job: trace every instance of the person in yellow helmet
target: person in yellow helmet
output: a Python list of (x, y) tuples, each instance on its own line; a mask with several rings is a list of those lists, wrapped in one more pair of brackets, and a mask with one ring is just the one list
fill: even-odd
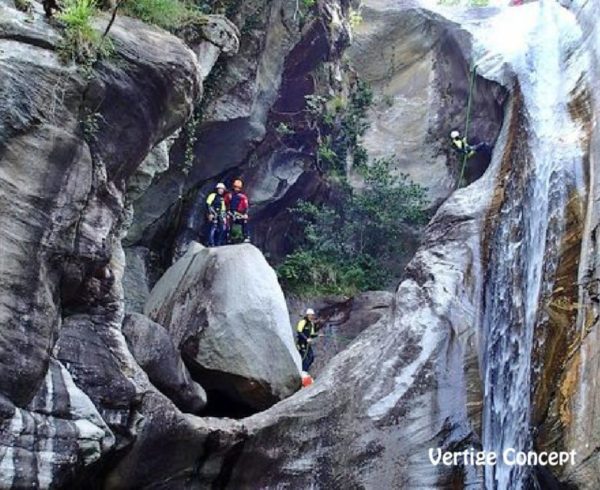
[(229, 222), (229, 230), (235, 225), (240, 225), (242, 229), (243, 239), (246, 243), (250, 242), (250, 238), (248, 226), (249, 217), (248, 213), (249, 209), (249, 201), (247, 196), (243, 191), (243, 183), (241, 179), (235, 179), (232, 186), (233, 191), (227, 194), (225, 198), (226, 205), (230, 219)]
[(214, 192), (208, 195), (206, 202), (207, 208), (207, 219), (209, 224), (208, 245), (209, 247), (213, 247), (223, 245), (226, 237), (227, 215), (227, 208), (225, 198), (226, 186), (222, 183), (218, 183), (215, 188)]

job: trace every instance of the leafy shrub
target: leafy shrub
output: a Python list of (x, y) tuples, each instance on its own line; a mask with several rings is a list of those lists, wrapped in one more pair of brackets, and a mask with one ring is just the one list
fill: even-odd
[(354, 10), (352, 10), (351, 9), (349, 18), (351, 29), (355, 29), (361, 25), (363, 21), (363, 19), (361, 15), (358, 11)]
[(285, 123), (281, 122), (276, 128), (276, 131), (278, 135), (283, 136), (289, 136), (294, 134), (294, 131)]
[(392, 160), (378, 160), (364, 170), (365, 188), (360, 191), (353, 191), (347, 184), (341, 183), (345, 200), (337, 206), (325, 205), (303, 202), (291, 210), (302, 229), (302, 237), (296, 249), (278, 268), (280, 279), (287, 290), (300, 294), (353, 294), (359, 291), (379, 288), (385, 285), (390, 275), (390, 265), (403, 250), (401, 238), (407, 223), (418, 224), (425, 222), (426, 216), (424, 209), (426, 204), (425, 189), (409, 181), (406, 176), (395, 177), (390, 174)]
[(359, 168), (365, 165), (367, 160), (366, 151), (360, 142), (360, 138), (365, 132), (368, 127), (367, 112), (373, 101), (373, 93), (368, 83), (357, 80), (347, 100), (339, 95), (328, 98), (321, 95), (312, 94), (305, 97), (306, 108), (305, 110), (308, 121), (308, 126), (315, 129), (317, 138), (317, 161), (320, 169), (331, 174), (342, 175), (346, 173), (346, 164), (348, 157), (352, 156), (355, 166)]
[(123, 12), (128, 15), (138, 18), (146, 23), (153, 24), (171, 31), (175, 30), (192, 21), (201, 19), (202, 15), (199, 9), (195, 8), (192, 4), (184, 0), (126, 0), (123, 6)]
[(314, 296), (324, 294), (354, 295), (360, 291), (377, 288), (378, 283), (372, 279), (375, 277), (372, 260), (367, 257), (356, 259), (350, 263), (345, 263), (335, 256), (322, 253), (316, 250), (298, 250), (287, 257), (285, 262), (278, 267), (277, 271), (281, 281), (287, 289), (301, 296)]
[(74, 61), (80, 63), (90, 63), (98, 57), (106, 56), (110, 53), (111, 47), (109, 42), (102, 43), (101, 35), (92, 25), (92, 21), (97, 11), (94, 0), (66, 0), (63, 4), (63, 10), (58, 14), (58, 18), (64, 23), (65, 27), (63, 40), (59, 47), (59, 54), (64, 61)]

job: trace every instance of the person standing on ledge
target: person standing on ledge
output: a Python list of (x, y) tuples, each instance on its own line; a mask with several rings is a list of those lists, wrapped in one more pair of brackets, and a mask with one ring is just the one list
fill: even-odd
[(302, 361), (302, 370), (307, 373), (314, 361), (314, 354), (312, 346), (313, 339), (320, 336), (317, 333), (317, 322), (315, 311), (311, 308), (307, 308), (305, 315), (299, 322), (296, 327), (297, 335), (297, 345)]
[(226, 204), (230, 218), (229, 227), (230, 236), (229, 241), (238, 243), (232, 236), (232, 232), (236, 226), (240, 226), (242, 231), (243, 239), (244, 243), (250, 243), (250, 236), (248, 227), (249, 215), (248, 217), (249, 205), (249, 201), (247, 195), (242, 192), (243, 187), (243, 183), (241, 179), (236, 179), (232, 184), (233, 192), (226, 194)]
[(209, 247), (213, 247), (223, 245), (226, 237), (227, 215), (227, 209), (225, 201), (225, 196), (226, 186), (222, 183), (218, 183), (215, 188), (214, 192), (208, 195), (206, 202), (207, 206), (207, 219), (209, 224), (208, 245)]

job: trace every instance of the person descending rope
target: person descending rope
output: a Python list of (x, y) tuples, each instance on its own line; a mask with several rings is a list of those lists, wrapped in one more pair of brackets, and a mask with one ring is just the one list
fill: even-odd
[(317, 333), (317, 323), (315, 311), (311, 308), (307, 308), (305, 315), (299, 322), (296, 327), (297, 335), (297, 345), (302, 361), (302, 369), (305, 373), (309, 370), (314, 361), (314, 354), (312, 346), (313, 339), (320, 336)]
[(468, 135), (470, 124), (473, 95), (475, 88), (477, 73), (477, 65), (473, 62), (470, 72), (470, 79), (466, 113), (465, 133), (463, 137), (458, 130), (453, 130), (450, 134), (452, 145), (455, 150), (460, 153), (462, 157), (462, 161), (460, 169), (460, 174), (457, 182), (459, 186), (463, 184), (463, 179), (465, 175), (465, 171), (467, 166), (467, 161), (478, 153), (491, 153), (491, 146), (484, 142), (479, 143), (475, 145), (470, 145)]
[(242, 180), (236, 179), (233, 183), (233, 192), (228, 193), (225, 197), (226, 205), (228, 210), (229, 220), (229, 231), (230, 233), (229, 242), (236, 242), (233, 232), (235, 227), (237, 226), (241, 227), (244, 243), (250, 243), (250, 237), (248, 227), (248, 222), (249, 218), (248, 214), (249, 208), (249, 203), (248, 198), (245, 193), (242, 192), (243, 184)]
[(469, 158), (473, 157), (476, 153), (481, 152), (489, 152), (491, 148), (488, 143), (482, 142), (474, 145), (470, 145), (465, 137), (461, 137), (461, 133), (457, 130), (453, 130), (450, 134), (451, 141), (454, 149), (462, 155)]
[(211, 247), (219, 246), (224, 244), (226, 238), (227, 228), (227, 208), (225, 198), (226, 186), (222, 183), (218, 183), (215, 188), (215, 191), (208, 195), (206, 202), (207, 206), (207, 218), (209, 226), (208, 242), (208, 246)]

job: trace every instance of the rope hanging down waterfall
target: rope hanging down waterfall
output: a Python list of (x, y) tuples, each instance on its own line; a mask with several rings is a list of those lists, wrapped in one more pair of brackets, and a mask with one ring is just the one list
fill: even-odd
[[(473, 62), (471, 67), (470, 74), (469, 94), (468, 99), (465, 130), (464, 135), (465, 146), (468, 142), (468, 132), (469, 128), (471, 111), (472, 103), (472, 97), (475, 84), (476, 74), (477, 65)], [(465, 152), (463, 157), (463, 161), (460, 176), (458, 183), (459, 187), (462, 183), (463, 179), (467, 161), (469, 156), (469, 152)]]

